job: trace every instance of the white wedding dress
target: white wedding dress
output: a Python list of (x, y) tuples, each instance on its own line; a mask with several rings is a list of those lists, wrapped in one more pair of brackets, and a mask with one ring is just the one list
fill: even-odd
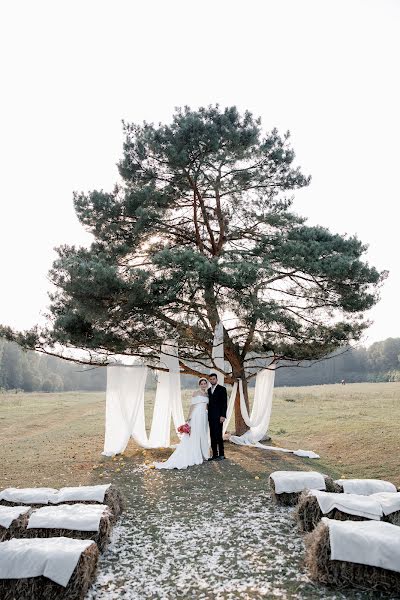
[(190, 466), (200, 464), (209, 457), (209, 436), (207, 407), (208, 401), (208, 397), (198, 395), (192, 398), (191, 404), (193, 408), (190, 421), (191, 431), (190, 435), (184, 433), (180, 442), (173, 453), (166, 462), (154, 463), (156, 469), (184, 469)]

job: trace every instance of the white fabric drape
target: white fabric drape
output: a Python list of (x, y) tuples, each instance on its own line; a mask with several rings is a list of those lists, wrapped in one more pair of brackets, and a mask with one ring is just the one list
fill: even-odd
[(133, 366), (114, 365), (107, 368), (106, 419), (106, 431), (103, 455), (112, 456), (124, 451), (131, 437), (141, 446), (146, 448), (159, 447), (169, 447), (170, 441), (171, 415), (176, 427), (184, 423), (184, 418), (181, 397), (178, 351), (176, 343), (168, 340), (162, 347), (160, 357), (160, 367), (169, 369), (169, 371), (158, 371), (158, 380), (151, 428), (149, 438), (147, 436), (145, 422), (144, 397), (145, 384), (147, 375), (147, 366)]
[(115, 365), (107, 367), (106, 415), (105, 439), (103, 455), (110, 456), (124, 452), (131, 435), (140, 443), (143, 436), (144, 424), (144, 392), (147, 373), (147, 366), (131, 367)]
[(168, 354), (165, 354), (165, 361), (169, 369), (169, 394), (172, 418), (175, 428), (177, 428), (185, 422), (183, 410), (181, 393), (180, 370), (178, 354), (178, 346), (175, 342), (173, 346), (170, 345), (168, 349)]
[(218, 322), (215, 328), (214, 333), (213, 345), (212, 354), (212, 358), (215, 365), (216, 369), (212, 368), (211, 371), (217, 370), (218, 384), (224, 385), (224, 374), (220, 371), (224, 371), (224, 342), (223, 326), (222, 322)]
[(376, 479), (339, 479), (334, 482), (343, 487), (344, 493), (363, 495), (369, 495), (381, 492), (389, 492), (396, 493), (397, 491), (396, 487), (392, 482)]
[[(153, 415), (149, 439), (148, 442), (140, 444), (152, 447), (164, 447), (169, 445), (170, 437), (171, 407), (169, 399), (169, 373), (160, 370), (157, 374), (157, 385)], [(164, 356), (162, 352), (160, 356)]]
[(226, 419), (223, 424), (223, 434), (225, 434), (227, 430), (229, 423), (233, 413), (234, 408), (237, 389), (238, 384), (239, 383), (235, 382), (232, 388), (231, 394), (228, 403), (227, 410)]
[(295, 493), (300, 492), (306, 489), (326, 490), (326, 482), (324, 477), (320, 472), (306, 471), (276, 471), (270, 474), (270, 478), (273, 480), (275, 487), (275, 491), (277, 494), (288, 493)]
[(311, 489), (308, 494), (316, 497), (318, 503), (323, 515), (326, 515), (334, 509), (337, 509), (347, 514), (358, 516), (368, 519), (375, 520), (381, 520), (383, 513), (380, 503), (371, 496), (364, 496), (352, 494), (336, 493), (332, 493)]
[(263, 369), (257, 373), (253, 406), (250, 417), (247, 409), (243, 392), (243, 382), (239, 380), (240, 402), (241, 413), (246, 424), (250, 429), (241, 436), (230, 436), (229, 441), (238, 445), (249, 445), (268, 450), (277, 451), (285, 453), (292, 453), (298, 456), (312, 458), (321, 458), (315, 452), (300, 449), (293, 451), (288, 449), (265, 445), (260, 442), (266, 434), (268, 430), (271, 415), (273, 394), (275, 375), (275, 365), (271, 365), (268, 369)]
[(257, 442), (264, 436), (268, 429), (271, 414), (273, 393), (275, 374), (275, 368), (273, 365), (270, 370), (264, 369), (257, 374), (256, 381), (253, 405), (251, 413), (251, 417), (249, 417), (243, 391), (243, 385), (242, 380), (239, 381), (240, 403), (241, 412), (246, 425), (252, 429), (252, 438)]
[(230, 441), (239, 445), (253, 445), (258, 443), (265, 435), (268, 429), (271, 414), (273, 393), (275, 374), (275, 367), (268, 369), (264, 369), (257, 374), (253, 406), (250, 417), (246, 405), (243, 390), (243, 383), (239, 379), (240, 406), (242, 415), (245, 423), (251, 429), (241, 436), (231, 436)]
[(149, 447), (168, 447), (170, 444), (171, 415), (176, 428), (184, 423), (184, 417), (181, 399), (180, 376), (177, 344), (171, 342), (167, 342), (162, 346), (159, 365), (169, 369), (169, 372), (161, 371), (158, 372), (158, 379), (154, 409), (150, 434), (148, 442), (140, 444)]

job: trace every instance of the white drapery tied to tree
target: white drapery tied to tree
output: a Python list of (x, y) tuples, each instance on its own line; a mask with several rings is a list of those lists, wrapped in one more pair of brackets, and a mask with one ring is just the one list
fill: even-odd
[(160, 357), (160, 366), (168, 368), (168, 372), (164, 371), (158, 371), (158, 378), (155, 403), (150, 434), (147, 445), (145, 439), (141, 445), (154, 448), (161, 447), (168, 447), (170, 444), (170, 437), (171, 415), (176, 429), (185, 422), (181, 398), (180, 373), (178, 354), (178, 348), (176, 342), (167, 342), (162, 345)]
[(212, 353), (212, 359), (214, 364), (209, 372), (217, 371), (216, 372), (218, 379), (218, 384), (224, 385), (224, 368), (225, 364), (224, 357), (224, 340), (223, 325), (221, 321), (217, 323), (214, 331), (214, 335)]
[(240, 403), (241, 414), (246, 424), (250, 429), (241, 436), (231, 436), (230, 441), (239, 445), (254, 445), (264, 438), (267, 433), (269, 425), (272, 407), (272, 403), (275, 375), (275, 367), (273, 364), (270, 369), (264, 369), (258, 372), (256, 379), (254, 398), (251, 416), (249, 416), (244, 396), (243, 387), (243, 383), (241, 379), (234, 385), (239, 385)]
[[(240, 404), (241, 414), (246, 424), (250, 429), (241, 436), (230, 436), (229, 441), (238, 445), (248, 445), (268, 450), (294, 454), (299, 456), (311, 458), (319, 458), (319, 455), (312, 451), (297, 450), (293, 451), (288, 449), (265, 445), (260, 443), (268, 431), (271, 414), (275, 375), (275, 365), (270, 365), (269, 369), (263, 369), (257, 373), (253, 405), (250, 417), (249, 416), (243, 392), (243, 383), (241, 379), (235, 386), (239, 384)], [(233, 410), (235, 396), (231, 395), (230, 406), (232, 402), (231, 411)], [(226, 423), (225, 432), (227, 427)]]
[(237, 390), (238, 382), (236, 381), (233, 386), (232, 389), (227, 408), (227, 411), (226, 418), (223, 424), (223, 434), (227, 433), (226, 432), (234, 410), (236, 394)]
[(103, 455), (110, 456), (121, 453), (125, 450), (131, 436), (133, 437), (138, 414), (142, 405), (144, 410), (144, 392), (147, 375), (147, 367), (143, 365), (133, 366), (107, 366), (106, 416), (105, 423), (105, 439)]
[(144, 398), (145, 386), (148, 369), (143, 365), (110, 365), (107, 369), (106, 416), (106, 424), (105, 441), (103, 455), (110, 456), (124, 452), (131, 436), (141, 446), (146, 448), (157, 447), (168, 447), (170, 443), (170, 437), (171, 415), (176, 428), (184, 422), (184, 417), (181, 399), (180, 374), (177, 345), (173, 342), (166, 342), (162, 347), (160, 357), (160, 366), (164, 369), (168, 367), (168, 371), (158, 371), (158, 381), (152, 422), (149, 439), (147, 436), (145, 424)]
[[(111, 365), (107, 369), (106, 420), (105, 442), (103, 454), (107, 456), (123, 453), (131, 437), (141, 446), (147, 448), (166, 447), (170, 446), (170, 436), (171, 416), (176, 428), (184, 422), (184, 417), (181, 398), (180, 373), (177, 344), (173, 342), (166, 342), (162, 345), (160, 357), (160, 367), (169, 371), (158, 371), (158, 382), (150, 434), (148, 438), (145, 425), (144, 394), (148, 368), (143, 365)], [(241, 436), (231, 436), (230, 441), (239, 445), (249, 445), (269, 450), (291, 453), (312, 458), (320, 458), (313, 451), (293, 450), (260, 444), (268, 430), (271, 413), (275, 374), (275, 366), (271, 365), (268, 369), (261, 370), (257, 373), (253, 407), (249, 417), (243, 391), (243, 383), (241, 379), (234, 383), (227, 408), (227, 417), (222, 428), (225, 434), (234, 410), (236, 394), (239, 385), (241, 413), (245, 422), (250, 429)], [(224, 357), (223, 326), (220, 321), (215, 328), (212, 355), (219, 382), (223, 384)]]

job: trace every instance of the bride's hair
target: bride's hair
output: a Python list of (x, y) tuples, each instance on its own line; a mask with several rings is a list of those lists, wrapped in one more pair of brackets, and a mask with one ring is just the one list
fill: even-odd
[(208, 385), (208, 382), (206, 378), (201, 378), (198, 383), (200, 385), (204, 380)]

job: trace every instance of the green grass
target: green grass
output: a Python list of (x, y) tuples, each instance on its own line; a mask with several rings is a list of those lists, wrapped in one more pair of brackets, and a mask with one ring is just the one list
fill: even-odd
[[(348, 477), (374, 477), (387, 478), (400, 486), (400, 472), (398, 461), (400, 442), (398, 427), (400, 420), (400, 383), (381, 383), (315, 386), (296, 388), (276, 388), (270, 426), (273, 444), (290, 448), (312, 449), (321, 455), (320, 465), (331, 472)], [(10, 485), (45, 484), (75, 481), (82, 483), (88, 479), (92, 465), (97, 464), (103, 446), (105, 393), (70, 392), (57, 394), (0, 394), (0, 437), (3, 447), (0, 468), (0, 482)], [(149, 428), (155, 392), (147, 392), (146, 397), (146, 421)], [(185, 413), (191, 396), (191, 389), (183, 392)], [(233, 421), (229, 428), (233, 431)]]
[[(279, 444), (292, 448), (299, 446), (304, 449), (312, 449), (320, 454), (323, 462), (346, 477), (387, 478), (400, 487), (400, 470), (399, 466), (400, 442), (399, 426), (400, 418), (400, 383), (359, 384), (313, 386), (300, 388), (276, 388), (270, 428), (270, 434), (273, 440), (279, 431), (284, 432), (279, 435)], [(287, 397), (295, 402), (286, 402)]]

